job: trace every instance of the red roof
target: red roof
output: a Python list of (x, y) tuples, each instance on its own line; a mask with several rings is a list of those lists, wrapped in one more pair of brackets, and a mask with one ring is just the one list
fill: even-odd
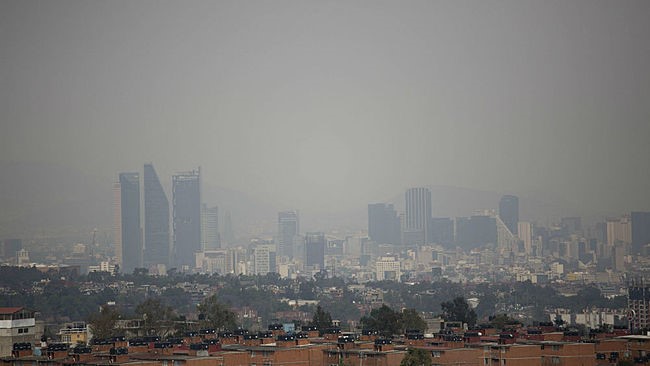
[(0, 314), (2, 315), (13, 314), (18, 312), (23, 309), (25, 308), (21, 307), (0, 307)]

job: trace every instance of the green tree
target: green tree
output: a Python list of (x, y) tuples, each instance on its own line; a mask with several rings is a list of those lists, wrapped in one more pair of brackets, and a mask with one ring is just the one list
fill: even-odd
[(332, 323), (332, 319), (330, 313), (323, 310), (320, 305), (318, 305), (313, 315), (311, 325), (317, 327), (321, 335), (323, 334), (326, 328), (331, 327)]
[(136, 306), (135, 311), (136, 315), (142, 318), (144, 322), (144, 330), (147, 335), (153, 334), (163, 336), (167, 335), (171, 325), (171, 321), (175, 316), (174, 311), (170, 306), (166, 305), (158, 298), (149, 298)]
[(415, 309), (403, 309), (401, 316), (401, 326), (402, 330), (417, 330), (423, 332), (427, 329), (427, 323), (422, 318)]
[(404, 357), (400, 363), (400, 366), (430, 366), (432, 362), (431, 354), (423, 349), (413, 348), (408, 350), (407, 354)]
[(101, 307), (100, 311), (91, 315), (87, 321), (89, 327), (93, 335), (93, 338), (108, 338), (116, 335), (119, 332), (116, 328), (117, 322), (120, 317), (120, 312), (113, 306), (106, 305)]
[(498, 314), (500, 315), (490, 316), (489, 319), (489, 324), (492, 325), (495, 329), (502, 330), (508, 326), (510, 326), (520, 323), (517, 320), (510, 317), (506, 314)]
[(200, 324), (202, 327), (220, 330), (236, 328), (236, 316), (228, 307), (220, 303), (215, 295), (205, 298), (197, 307), (200, 314), (199, 316)]
[(441, 303), (441, 306), (444, 318), (447, 320), (460, 321), (467, 324), (471, 327), (476, 324), (477, 316), (473, 309), (469, 305), (463, 297), (459, 296), (450, 301), (445, 302)]
[(365, 316), (361, 318), (360, 322), (363, 328), (378, 331), (383, 337), (389, 337), (395, 334), (399, 334), (401, 329), (401, 314), (395, 311), (386, 305), (384, 304), (379, 308), (373, 309), (368, 316)]

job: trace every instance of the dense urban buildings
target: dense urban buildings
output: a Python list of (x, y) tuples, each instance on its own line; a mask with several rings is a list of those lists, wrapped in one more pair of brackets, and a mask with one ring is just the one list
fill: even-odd
[(378, 203), (368, 205), (368, 237), (377, 243), (386, 244), (399, 244), (401, 239), (401, 226), (399, 217), (392, 204)]
[(121, 272), (130, 273), (136, 268), (142, 267), (142, 258), (143, 254), (142, 235), (140, 221), (140, 184), (139, 173), (119, 173), (119, 181), (114, 186), (114, 212), (115, 244), (118, 264)]
[(420, 187), (408, 189), (405, 194), (405, 219), (403, 227), (404, 235), (404, 245), (422, 245), (426, 243), (430, 240), (429, 227), (430, 221), (432, 217), (431, 192), (428, 188)]
[(498, 214), (500, 218), (508, 228), (512, 234), (517, 235), (518, 233), (519, 211), (519, 200), (517, 196), (511, 195), (504, 195), (499, 202), (499, 209)]
[(155, 170), (152, 164), (145, 164), (143, 173), (144, 187), (144, 256), (143, 260), (145, 268), (152, 269), (161, 266), (162, 273), (169, 265), (170, 250), (169, 211), (169, 202)]
[(195, 267), (195, 253), (201, 251), (201, 213), (200, 178), (200, 170), (195, 170), (190, 172), (180, 173), (172, 176), (173, 209), (174, 252), (175, 263), (179, 270), (189, 270)]

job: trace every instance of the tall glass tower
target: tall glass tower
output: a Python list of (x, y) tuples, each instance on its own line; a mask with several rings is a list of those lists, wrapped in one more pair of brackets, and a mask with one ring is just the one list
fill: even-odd
[(173, 197), (173, 219), (175, 263), (179, 270), (187, 269), (191, 269), (195, 267), (195, 253), (201, 250), (201, 211), (200, 188), (200, 169), (189, 172), (180, 173), (172, 177)]
[(519, 209), (519, 201), (517, 196), (509, 195), (504, 195), (499, 202), (499, 217), (508, 228), (513, 235), (518, 235)]
[(139, 173), (119, 173), (119, 185), (115, 185), (115, 189), (119, 191), (119, 215), (116, 211), (116, 218), (119, 222), (120, 238), (120, 243), (115, 243), (120, 246), (121, 259), (121, 272), (126, 273), (131, 273), (136, 268), (142, 267), (142, 251), (143, 249), (141, 237), (140, 212), (140, 192)]
[(169, 266), (170, 241), (169, 220), (169, 202), (154, 168), (152, 164), (144, 164), (144, 219), (145, 223), (144, 230), (145, 247), (144, 252), (144, 265), (148, 268), (152, 266), (160, 265)]
[(404, 232), (410, 232), (409, 236), (418, 237), (415, 241), (419, 244), (424, 244), (430, 240), (429, 227), (432, 216), (431, 196), (431, 192), (428, 188), (420, 187), (408, 189), (405, 194), (405, 203), (406, 211), (405, 213)]
[(294, 244), (299, 233), (299, 217), (297, 211), (284, 211), (278, 213), (278, 240), (277, 249), (278, 255), (293, 258), (294, 254)]

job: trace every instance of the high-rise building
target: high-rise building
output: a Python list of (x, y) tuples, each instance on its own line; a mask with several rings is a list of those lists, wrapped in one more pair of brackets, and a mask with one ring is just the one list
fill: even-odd
[(253, 252), (254, 266), (253, 270), (254, 274), (261, 275), (265, 275), (270, 272), (277, 272), (276, 267), (276, 249), (274, 244), (266, 242), (268, 243), (259, 243), (253, 246)]
[(489, 244), (497, 244), (498, 239), (497, 234), (497, 226), (495, 217), (476, 215), (478, 216), (464, 217), (456, 218), (456, 244), (464, 249), (470, 249), (483, 246)]
[(430, 242), (429, 226), (432, 217), (431, 192), (429, 189), (422, 187), (408, 189), (405, 194), (405, 206), (406, 208), (404, 226), (404, 231), (410, 233), (410, 238), (413, 234), (419, 236), (420, 240), (416, 240), (417, 244)]
[(312, 267), (317, 267), (321, 269), (325, 269), (324, 261), (326, 241), (324, 233), (320, 232), (314, 233), (307, 233), (305, 236), (305, 265)]
[(382, 244), (400, 244), (401, 238), (400, 229), (400, 219), (392, 204), (377, 203), (368, 205), (368, 234), (371, 239), (377, 243)]
[(628, 320), (630, 329), (633, 333), (640, 330), (650, 328), (650, 286), (641, 279), (637, 280), (632, 280), (628, 285)]
[(519, 200), (517, 196), (511, 195), (504, 195), (499, 202), (499, 217), (514, 236), (518, 234), (519, 208)]
[(227, 246), (232, 245), (235, 241), (234, 231), (233, 230), (232, 219), (230, 211), (226, 210), (224, 215), (223, 222), (222, 236), (224, 245)]
[(200, 180), (200, 170), (196, 170), (190, 172), (180, 173), (172, 176), (173, 198), (173, 216), (174, 246), (175, 262), (180, 270), (190, 269), (194, 268), (195, 262), (195, 253), (201, 251), (201, 217)]
[(438, 244), (445, 246), (451, 246), (454, 240), (454, 224), (452, 218), (432, 218), (430, 225), (430, 236), (431, 238), (430, 242)]
[(210, 207), (203, 203), (201, 210), (201, 246), (203, 251), (209, 251), (221, 248), (218, 221), (218, 206)]
[(294, 244), (299, 234), (299, 217), (297, 211), (284, 211), (278, 213), (278, 226), (277, 249), (278, 255), (290, 258), (294, 258)]
[(650, 212), (632, 212), (631, 215), (631, 234), (632, 252), (635, 254), (639, 254), (648, 255), (644, 249), (646, 245), (650, 244)]
[(119, 230), (119, 235), (116, 235), (116, 252), (121, 272), (126, 273), (131, 273), (136, 268), (142, 267), (142, 257), (143, 253), (142, 236), (140, 220), (140, 188), (139, 173), (121, 173), (119, 176), (119, 182), (114, 185), (115, 203), (114, 201), (115, 215), (115, 228)]
[(144, 266), (148, 268), (160, 265), (169, 266), (170, 249), (169, 212), (169, 202), (155, 170), (152, 164), (145, 164), (143, 177), (144, 183), (144, 259)]
[(533, 253), (533, 225), (529, 222), (518, 222), (518, 237), (523, 241), (523, 245), (525, 254), (532, 255)]
[(624, 216), (619, 218), (608, 218), (606, 222), (607, 238), (608, 251), (611, 251), (615, 244), (619, 242), (630, 244), (632, 241), (632, 229), (631, 220), (629, 216)]

